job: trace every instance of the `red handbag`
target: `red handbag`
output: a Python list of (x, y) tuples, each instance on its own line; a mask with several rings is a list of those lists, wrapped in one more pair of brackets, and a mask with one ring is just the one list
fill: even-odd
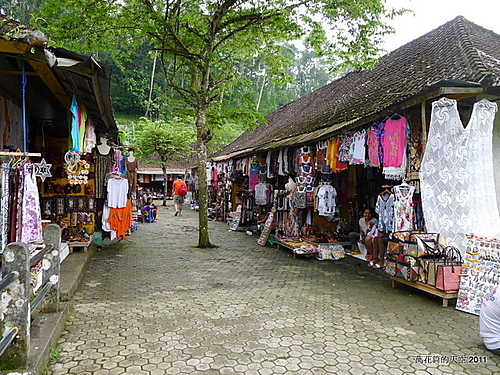
[(460, 277), (462, 270), (462, 259), (460, 251), (456, 248), (449, 246), (445, 249), (445, 256), (444, 261), (442, 265), (438, 265), (437, 270), (436, 281), (435, 288), (445, 291), (452, 291), (459, 290), (460, 282)]

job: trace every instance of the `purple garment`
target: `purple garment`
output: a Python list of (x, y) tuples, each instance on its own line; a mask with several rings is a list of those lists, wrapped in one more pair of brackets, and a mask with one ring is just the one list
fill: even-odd
[(22, 215), (22, 222), (21, 237), (20, 239), (22, 243), (28, 243), (37, 241), (42, 238), (41, 215), (39, 197), (33, 165), (25, 164), (23, 167), (24, 182), (23, 189), (24, 195), (21, 209)]

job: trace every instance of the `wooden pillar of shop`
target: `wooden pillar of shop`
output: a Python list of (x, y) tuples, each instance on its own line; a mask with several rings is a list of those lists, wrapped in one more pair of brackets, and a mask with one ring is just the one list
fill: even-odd
[(427, 130), (426, 111), (426, 102), (424, 99), (421, 104), (421, 118), (422, 136), (421, 134), (422, 149), (425, 150), (426, 143), (427, 139)]

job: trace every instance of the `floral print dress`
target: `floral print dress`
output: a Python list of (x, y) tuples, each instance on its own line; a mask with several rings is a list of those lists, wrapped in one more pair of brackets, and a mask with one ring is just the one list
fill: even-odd
[(22, 172), (24, 176), (23, 195), (23, 200), (21, 208), (22, 213), (21, 242), (24, 243), (36, 242), (42, 238), (41, 218), (41, 214), (38, 189), (36, 183), (36, 179), (33, 165), (25, 164)]
[(405, 231), (413, 229), (414, 216), (413, 201), (413, 196), (415, 189), (415, 187), (406, 184), (395, 186), (393, 189), (395, 197), (394, 208), (394, 231)]

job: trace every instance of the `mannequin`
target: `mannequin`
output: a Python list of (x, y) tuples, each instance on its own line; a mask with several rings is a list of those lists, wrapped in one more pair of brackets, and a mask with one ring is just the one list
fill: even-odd
[(134, 151), (134, 149), (133, 148), (129, 148), (129, 155), (125, 161), (125, 167), (127, 171), (127, 176), (129, 184), (129, 194), (135, 194), (137, 189), (137, 175), (138, 163), (137, 158), (133, 155)]
[(113, 154), (114, 154), (113, 150), (107, 143), (107, 138), (101, 135), (100, 140), (100, 144), (96, 148), (93, 154), (93, 158), (95, 175), (95, 194), (96, 198), (101, 199), (105, 199), (107, 194), (105, 186), (105, 178), (106, 174), (110, 172), (110, 168), (112, 163)]
[(109, 152), (111, 148), (107, 143), (107, 138), (101, 136), (100, 140), (100, 144), (97, 147), (98, 151), (103, 155), (107, 155)]
[(133, 163), (136, 159), (134, 155), (134, 153), (133, 149), (129, 149), (129, 156), (127, 158), (128, 162)]
[(285, 184), (285, 188), (290, 191), (291, 190), (295, 190), (296, 188), (296, 184), (290, 176), (289, 179), (289, 180), (287, 184)]

